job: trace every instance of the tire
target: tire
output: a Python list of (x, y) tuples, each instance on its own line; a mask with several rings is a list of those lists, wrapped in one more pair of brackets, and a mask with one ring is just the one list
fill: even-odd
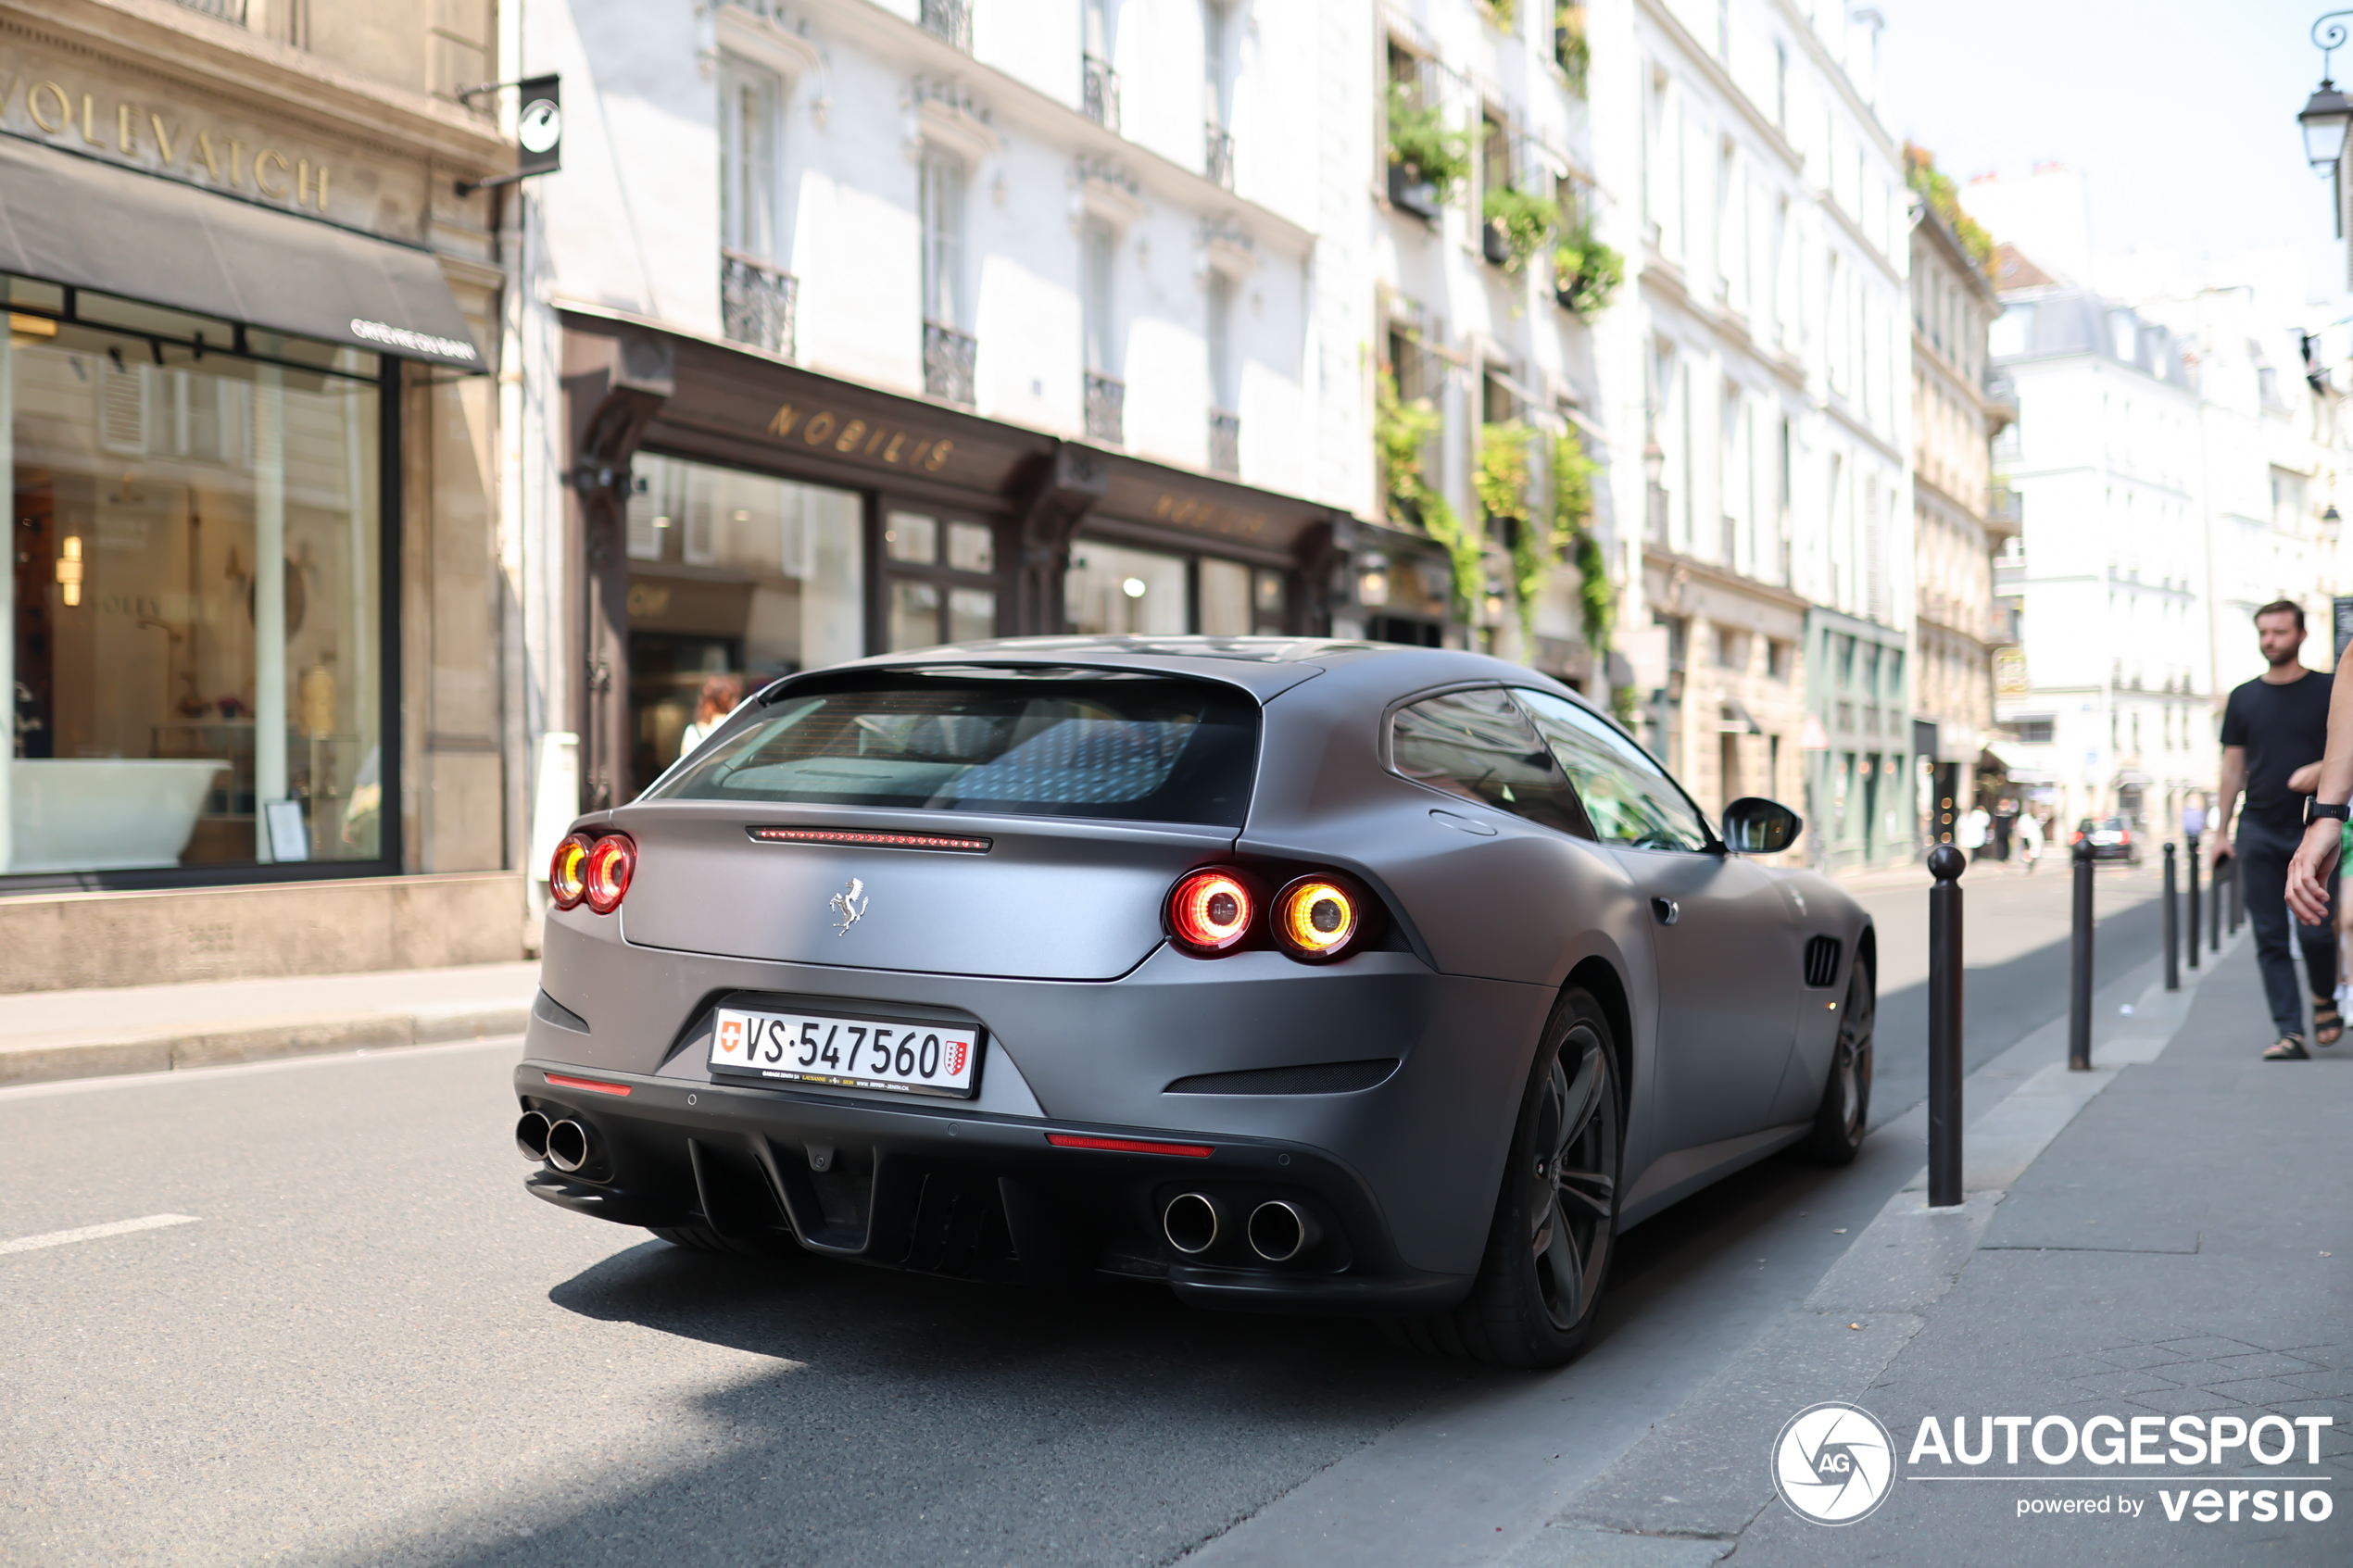
[(1385, 1323), (1390, 1342), (1458, 1359), (1518, 1368), (1546, 1368), (1566, 1363), (1582, 1347), (1595, 1321), (1615, 1245), (1625, 1113), (1608, 1018), (1589, 992), (1566, 990), (1547, 1022), (1514, 1125), (1502, 1187), (1481, 1266), (1467, 1299), (1449, 1311)]
[(1814, 1125), (1801, 1146), (1806, 1155), (1819, 1163), (1837, 1166), (1853, 1162), (1867, 1134), (1874, 1056), (1875, 978), (1869, 963), (1859, 957), (1854, 965), (1842, 1008), (1837, 1040)]

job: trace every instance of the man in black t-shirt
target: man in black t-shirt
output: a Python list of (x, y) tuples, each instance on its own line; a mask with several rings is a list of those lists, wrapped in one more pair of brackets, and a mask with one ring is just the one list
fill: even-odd
[[(2335, 1008), (2336, 960), (2334, 919), (2315, 927), (2292, 920), (2284, 898), (2288, 863), (2303, 837), (2305, 799), (2316, 786), (2320, 762), (2325, 752), (2332, 679), (2301, 666), (2298, 657), (2306, 633), (2303, 610), (2290, 600), (2266, 604), (2253, 618), (2268, 670), (2231, 693), (2222, 718), (2220, 798), (2209, 834), (2216, 860), (2233, 858), (2277, 1037), (2264, 1060), (2295, 1060), (2309, 1059), (2290, 938), (2292, 929), (2303, 952), (2313, 1005), (2314, 1042), (2326, 1047), (2341, 1037), (2344, 1023)], [(2230, 817), (2243, 786), (2246, 797), (2233, 844)]]

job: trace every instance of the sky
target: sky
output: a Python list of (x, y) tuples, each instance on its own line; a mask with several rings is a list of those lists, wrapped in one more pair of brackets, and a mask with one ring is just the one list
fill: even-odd
[[(2308, 294), (2342, 315), (2353, 310), (2344, 242), (2334, 238), (2329, 185), (2308, 169), (2295, 117), (2320, 80), (2322, 60), (2309, 35), (2323, 5), (2267, 0), (1877, 0), (1887, 23), (1881, 44), (1881, 116), (1892, 133), (1930, 148), (1969, 205), (1969, 181), (1982, 173), (2025, 177), (2038, 162), (2059, 161), (2086, 178), (2093, 252), (2170, 251), (2188, 260), (2290, 245), (2305, 255)], [(2333, 73), (2342, 85), (2353, 77), (2353, 45), (2336, 53)]]

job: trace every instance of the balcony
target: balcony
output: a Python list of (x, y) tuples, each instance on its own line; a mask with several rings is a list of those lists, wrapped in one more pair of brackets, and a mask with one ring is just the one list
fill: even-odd
[(2015, 534), (2022, 531), (2022, 502), (2020, 493), (2006, 486), (1996, 486), (1989, 493), (1987, 524), (1990, 533)]
[(1091, 370), (1085, 376), (1085, 420), (1087, 439), (1106, 445), (1124, 445), (1124, 382)]
[(736, 253), (723, 253), (723, 332), (729, 340), (789, 358), (796, 355), (797, 277)]
[(248, 0), (177, 0), (183, 6), (238, 26), (247, 26)]
[(976, 341), (972, 335), (937, 321), (925, 320), (924, 327), (924, 361), (925, 395), (968, 408), (975, 406), (975, 366)]
[(1230, 477), (1238, 477), (1239, 472), (1239, 417), (1235, 413), (1214, 408), (1209, 412), (1209, 469), (1212, 472)]
[(1214, 182), (1229, 191), (1234, 188), (1233, 139), (1229, 131), (1213, 121), (1205, 124), (1205, 151), (1204, 172)]
[(1120, 127), (1119, 81), (1117, 73), (1104, 61), (1092, 56), (1083, 57), (1084, 74), (1082, 108), (1088, 118), (1115, 132)]
[(972, 50), (972, 14), (971, 0), (921, 0), (920, 22), (924, 29), (968, 55)]

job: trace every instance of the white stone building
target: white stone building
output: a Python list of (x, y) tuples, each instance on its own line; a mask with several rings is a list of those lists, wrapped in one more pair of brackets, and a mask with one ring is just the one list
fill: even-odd
[(1609, 421), (1626, 433), (1609, 477), (1617, 518), (1642, 520), (1625, 543), (1630, 624), (1663, 625), (1667, 682), (1651, 709), (1661, 746), (1707, 805), (1746, 793), (1780, 795), (1808, 817), (1811, 853), (1834, 867), (1901, 859), (1915, 851), (1919, 828), (1909, 772), (1912, 591), (1907, 201), (1898, 149), (1878, 116), (1875, 13), (1758, 0), (1617, 0), (1591, 8), (1600, 184), (1617, 194), (1629, 258), (1629, 303), (1601, 332)]
[(1312, 382), (1319, 98), (1288, 89), (1286, 65), (1318, 53), (1322, 12), (1249, 0), (1078, 0), (1055, 7), (999, 0), (728, 0), (700, 5), (568, 0), (509, 11), (503, 77), (560, 73), (567, 116), (562, 171), (527, 183), (507, 207), (507, 234), (526, 280), (508, 320), (510, 560), (525, 585), (518, 637), (525, 650), (546, 821), (631, 796), (669, 761), (711, 676), (759, 677), (875, 651), (1041, 630), (1245, 633), (1323, 625), (1336, 531), (1359, 496), (1331, 492)]

